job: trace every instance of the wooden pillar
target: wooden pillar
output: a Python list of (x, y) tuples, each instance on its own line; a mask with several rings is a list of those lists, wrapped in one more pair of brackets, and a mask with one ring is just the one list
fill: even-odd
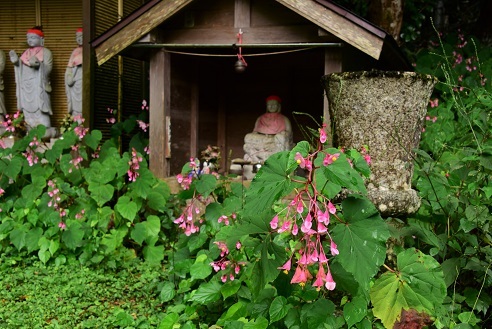
[[(326, 48), (325, 53), (325, 58), (324, 73), (325, 75), (336, 72), (342, 72), (342, 52), (341, 48)], [(332, 125), (329, 110), (329, 104), (327, 98), (325, 94), (323, 105), (323, 114), (324, 122), (327, 126), (328, 145), (333, 146), (332, 134), (332, 130), (331, 129)]]
[(82, 115), (85, 120), (85, 127), (93, 128), (93, 123), (94, 93), (94, 87), (95, 57), (93, 54), (89, 41), (93, 39), (95, 35), (94, 28), (95, 24), (94, 20), (95, 16), (94, 10), (95, 0), (83, 0), (82, 5), (83, 17), (84, 17), (82, 25), (83, 31), (83, 56), (84, 60), (83, 65), (82, 109)]
[(196, 81), (193, 81), (191, 87), (191, 100), (190, 123), (190, 156), (194, 158), (199, 157), (198, 150), (198, 137), (199, 127), (199, 100), (198, 93), (199, 89)]
[(169, 174), (169, 170), (168, 157), (171, 157), (169, 146), (170, 94), (170, 55), (163, 50), (159, 50), (152, 54), (150, 60), (150, 66), (149, 85), (150, 83), (149, 117), (150, 127), (149, 125), (150, 169), (158, 178), (166, 178)]
[(235, 6), (234, 27), (237, 28), (241, 28), (250, 27), (251, 13), (250, 4), (250, 0), (235, 0)]
[(217, 129), (217, 145), (221, 151), (221, 158), (220, 167), (226, 173), (228, 172), (230, 164), (228, 151), (227, 146), (226, 131), (227, 127), (226, 122), (227, 122), (226, 113), (226, 103), (224, 94), (227, 94), (227, 92), (223, 93), (219, 92), (218, 108)]

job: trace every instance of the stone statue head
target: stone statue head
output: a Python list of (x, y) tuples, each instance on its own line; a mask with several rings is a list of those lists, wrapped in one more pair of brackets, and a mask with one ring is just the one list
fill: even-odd
[(266, 105), (267, 109), (266, 109), (268, 113), (279, 113), (281, 110), (281, 98), (275, 95), (270, 95), (272, 96), (267, 97), (266, 101)]
[(83, 42), (83, 30), (82, 28), (78, 28), (76, 31), (76, 41), (79, 46), (81, 46)]
[(30, 47), (34, 47), (43, 46), (44, 44), (44, 34), (41, 27), (37, 26), (30, 29), (28, 30), (26, 35), (27, 37), (27, 42), (29, 46)]

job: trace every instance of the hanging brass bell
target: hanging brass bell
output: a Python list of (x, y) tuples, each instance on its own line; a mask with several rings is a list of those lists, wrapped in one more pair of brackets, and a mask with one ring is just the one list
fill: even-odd
[(235, 63), (234, 68), (237, 73), (243, 73), (246, 69), (246, 65), (242, 60), (238, 59)]

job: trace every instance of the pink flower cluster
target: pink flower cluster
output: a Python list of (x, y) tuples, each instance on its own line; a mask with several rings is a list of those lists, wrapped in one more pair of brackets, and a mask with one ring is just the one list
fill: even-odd
[(193, 179), (193, 175), (191, 174), (184, 176), (182, 174), (178, 174), (176, 177), (177, 181), (181, 186), (184, 190), (188, 190), (190, 186)]
[(115, 119), (116, 111), (108, 107), (107, 110), (111, 115), (111, 117), (110, 118), (106, 118), (106, 122), (112, 124), (116, 123), (116, 117)]
[(368, 146), (363, 145), (361, 149), (361, 154), (368, 165), (371, 165), (371, 156), (369, 155), (369, 151)]
[(431, 108), (434, 108), (439, 106), (439, 99), (437, 98), (433, 99), (435, 100), (430, 99), (432, 100), (429, 100), (429, 104)]
[(61, 200), (60, 193), (59, 189), (56, 184), (56, 181), (50, 180), (48, 182), (48, 194), (51, 199), (48, 203), (48, 207), (53, 207), (54, 209), (58, 209), (59, 207), (59, 203)]
[(140, 128), (145, 132), (147, 132), (147, 130), (149, 126), (149, 124), (144, 122), (145, 121), (140, 120), (136, 120)]
[(81, 219), (84, 218), (85, 214), (85, 210), (83, 208), (80, 212), (75, 215), (76, 220), (77, 219)]
[(7, 132), (14, 133), (15, 131), (15, 123), (13, 120), (19, 119), (21, 115), (21, 113), (19, 109), (17, 112), (12, 115), (8, 114), (5, 114), (4, 117), (4, 121), (2, 122), (1, 123)]
[(48, 203), (48, 207), (52, 207), (56, 210), (58, 211), (61, 220), (58, 225), (58, 226), (61, 230), (65, 230), (66, 226), (62, 219), (67, 215), (67, 213), (65, 209), (60, 206), (61, 199), (60, 195), (60, 191), (56, 183), (57, 182), (53, 180), (49, 180), (48, 183), (48, 194), (51, 199)]
[(127, 163), (131, 166), (130, 167), (127, 172), (127, 173), (129, 177), (129, 181), (136, 181), (136, 180), (139, 175), (138, 171), (139, 169), (139, 165), (143, 160), (143, 159), (137, 152), (133, 147), (132, 149), (132, 159)]
[(74, 128), (75, 135), (76, 134), (78, 136), (79, 140), (82, 140), (89, 130), (89, 128), (86, 128), (81, 125), (79, 125)]
[(184, 232), (187, 237), (194, 233), (199, 232), (200, 226), (203, 222), (200, 213), (200, 209), (198, 206), (197, 201), (194, 197), (187, 206), (183, 212), (178, 218), (174, 220), (174, 223), (179, 225), (179, 226)]
[(143, 100), (142, 102), (141, 109), (144, 110), (148, 111), (149, 109), (149, 108), (148, 104), (146, 100)]
[[(213, 268), (215, 272), (222, 271), (221, 280), (224, 284), (228, 280), (232, 281), (235, 280), (235, 276), (240, 273), (241, 267), (245, 265), (245, 262), (230, 261), (227, 257), (229, 254), (229, 250), (225, 242), (219, 241), (215, 241), (214, 244), (216, 244), (221, 252), (220, 256), (221, 258), (220, 260), (209, 263)], [(241, 246), (240, 242), (236, 242), (236, 249), (240, 250)]]
[(318, 289), (324, 286), (329, 290), (335, 289), (336, 284), (333, 279), (328, 263), (328, 260), (323, 243), (328, 236), (330, 243), (330, 252), (332, 256), (337, 256), (339, 252), (336, 245), (328, 231), (331, 215), (336, 216), (336, 207), (329, 200), (320, 203), (316, 197), (312, 197), (306, 190), (301, 190), (284, 210), (285, 216), (280, 213), (274, 216), (270, 223), (270, 228), (278, 233), (282, 233), (286, 232), (299, 239), (299, 243), (296, 246), (291, 257), (280, 269), (289, 272), (292, 265), (292, 260), (296, 255), (296, 269), (290, 283), (297, 283), (303, 286), (313, 278), (312, 270), (317, 267), (317, 271), (315, 275), (315, 279), (312, 285)]
[(235, 213), (233, 213), (229, 216), (223, 215), (218, 218), (218, 223), (223, 223), (227, 226), (230, 225), (231, 220), (236, 220), (237, 217)]
[(194, 177), (195, 177), (199, 169), (199, 161), (198, 159), (190, 158), (189, 167), (190, 165), (191, 170), (187, 175), (179, 174), (176, 177), (176, 178), (178, 182), (184, 190), (188, 190), (189, 189)]
[(28, 147), (25, 152), (22, 153), (25, 158), (27, 159), (29, 166), (33, 166), (34, 164), (38, 163), (39, 159), (35, 151), (39, 146), (40, 144), (36, 137), (35, 136), (31, 142), (30, 142)]
[(73, 165), (71, 166), (73, 167), (69, 168), (69, 173), (72, 173), (73, 169), (79, 169), (80, 167), (80, 163), (84, 160), (80, 155), (78, 152), (79, 146), (80, 145), (73, 145), (72, 148), (72, 159), (69, 163)]

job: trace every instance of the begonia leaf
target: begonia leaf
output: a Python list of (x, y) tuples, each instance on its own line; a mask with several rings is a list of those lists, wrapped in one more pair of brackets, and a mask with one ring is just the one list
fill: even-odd
[(294, 186), (286, 172), (289, 152), (279, 152), (269, 157), (254, 178), (246, 195), (244, 206), (244, 220), (248, 221), (267, 231), (269, 230), (268, 224), (271, 219), (266, 220), (261, 214), (271, 210), (274, 202), (291, 192)]
[(408, 310), (413, 309), (419, 312), (425, 312), (432, 316), (437, 306), (441, 305), (446, 295), (446, 286), (442, 269), (438, 262), (433, 257), (424, 254), (413, 247), (402, 252), (397, 255), (397, 267), (396, 271), (389, 271), (384, 273), (376, 281), (370, 291), (371, 301), (374, 307), (373, 312), (376, 317), (380, 319), (386, 328), (393, 328), (394, 323), (399, 319), (402, 310)]
[(342, 200), (342, 206), (343, 216), (345, 223), (337, 224), (334, 228), (331, 235), (334, 241), (338, 246), (339, 255), (335, 257), (334, 262), (339, 263), (348, 272), (352, 274), (361, 287), (365, 289), (369, 287), (370, 279), (376, 274), (386, 258), (386, 240), (390, 237), (390, 233), (387, 224), (383, 221), (374, 205), (370, 201), (363, 197), (354, 195)]

